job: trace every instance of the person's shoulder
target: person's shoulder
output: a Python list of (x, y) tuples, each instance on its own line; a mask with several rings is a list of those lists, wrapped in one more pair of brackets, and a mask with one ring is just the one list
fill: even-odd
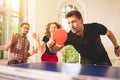
[(91, 23), (85, 23), (84, 26), (86, 27), (90, 27), (88, 26), (92, 27), (101, 26), (105, 26), (102, 24), (97, 22), (93, 22)]
[(48, 36), (43, 36), (43, 38), (46, 38)]
[(101, 24), (96, 22), (92, 22), (90, 23), (86, 23), (83, 25), (94, 25)]
[(46, 42), (50, 40), (49, 39), (47, 36), (43, 36), (43, 37), (42, 41)]
[(93, 23), (91, 24), (93, 25), (104, 25), (101, 23), (95, 22)]

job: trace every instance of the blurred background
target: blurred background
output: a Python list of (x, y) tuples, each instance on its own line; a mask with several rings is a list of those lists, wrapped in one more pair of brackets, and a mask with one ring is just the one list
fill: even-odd
[[(79, 10), (82, 14), (84, 21), (84, 23), (97, 22), (103, 24), (108, 28), (113, 31), (118, 41), (118, 44), (120, 44), (120, 33), (119, 29), (120, 25), (120, 4), (119, 6), (120, 0), (0, 0), (0, 64), (6, 64), (8, 55), (7, 51), (4, 51), (3, 48), (4, 44), (8, 41), (10, 37), (12, 32), (19, 32), (20, 24), (24, 22), (28, 22), (30, 25), (30, 30), (27, 36), (28, 36), (28, 38), (32, 44), (31, 46), (37, 45), (36, 44), (32, 38), (32, 33), (35, 32), (39, 34), (40, 36), (40, 40), (43, 37), (47, 23), (56, 21), (57, 22), (61, 24), (66, 31), (69, 31), (69, 26), (68, 28), (67, 22), (65, 18), (65, 14), (69, 11), (74, 10)], [(69, 45), (70, 46), (65, 47), (65, 49), (59, 52), (58, 53), (59, 58), (59, 62), (70, 63), (79, 63), (80, 61), (79, 53), (73, 47)], [(113, 66), (120, 66), (120, 57), (116, 57), (114, 53), (114, 47), (107, 37), (105, 36), (101, 36), (102, 40), (110, 58), (113, 64)], [(39, 52), (30, 57), (29, 62), (40, 62), (40, 57), (42, 53)]]

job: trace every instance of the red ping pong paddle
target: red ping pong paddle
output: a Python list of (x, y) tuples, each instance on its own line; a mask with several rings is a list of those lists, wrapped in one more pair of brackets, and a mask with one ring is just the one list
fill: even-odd
[(67, 32), (63, 29), (57, 29), (53, 34), (53, 39), (56, 43), (56, 44), (60, 45), (64, 44), (64, 43), (67, 39)]

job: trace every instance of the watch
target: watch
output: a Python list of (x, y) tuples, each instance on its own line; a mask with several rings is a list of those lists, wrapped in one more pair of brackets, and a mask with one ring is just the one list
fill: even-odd
[(114, 49), (119, 49), (120, 47), (120, 46), (118, 46)]

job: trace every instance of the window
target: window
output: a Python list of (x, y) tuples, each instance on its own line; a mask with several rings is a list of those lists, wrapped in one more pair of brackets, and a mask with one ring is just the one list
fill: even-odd
[(7, 58), (7, 52), (3, 51), (3, 45), (6, 44), (11, 36), (11, 35), (13, 32), (17, 33), (19, 29), (19, 24), (23, 22), (23, 16), (24, 18), (23, 11), (24, 7), (25, 3), (24, 5), (24, 0), (0, 0), (0, 58)]
[(20, 8), (19, 4), (20, 6), (20, 0), (11, 0), (11, 9), (14, 11), (18, 11)]
[(74, 5), (68, 5), (64, 6), (61, 10), (60, 15), (59, 19), (60, 17), (59, 21), (60, 19), (60, 22), (65, 30), (68, 32), (70, 29), (68, 25), (67, 20), (65, 18), (65, 14), (70, 11), (74, 10), (78, 10), (77, 9)]
[[(78, 63), (80, 61), (79, 58), (79, 54), (76, 50), (72, 45), (69, 45), (65, 47), (61, 52), (62, 54), (62, 58), (61, 56), (62, 60), (61, 58), (62, 62), (69, 63)], [(69, 32), (70, 28), (69, 27), (66, 19), (65, 18), (65, 14), (70, 11), (74, 10), (78, 10), (77, 9), (74, 5), (67, 5), (65, 6), (61, 9), (61, 11), (59, 17), (59, 21), (62, 25), (64, 29), (68, 32)]]
[(0, 45), (3, 45), (4, 41), (4, 16), (0, 14)]
[(62, 62), (67, 63), (78, 63), (79, 61), (79, 54), (75, 48), (71, 45), (66, 46), (61, 52), (62, 54)]
[(0, 0), (0, 6), (3, 6), (4, 4), (4, 0)]
[(19, 27), (19, 18), (14, 16), (11, 16), (10, 19), (9, 30), (9, 34), (8, 35), (10, 39), (12, 33), (18, 33)]

